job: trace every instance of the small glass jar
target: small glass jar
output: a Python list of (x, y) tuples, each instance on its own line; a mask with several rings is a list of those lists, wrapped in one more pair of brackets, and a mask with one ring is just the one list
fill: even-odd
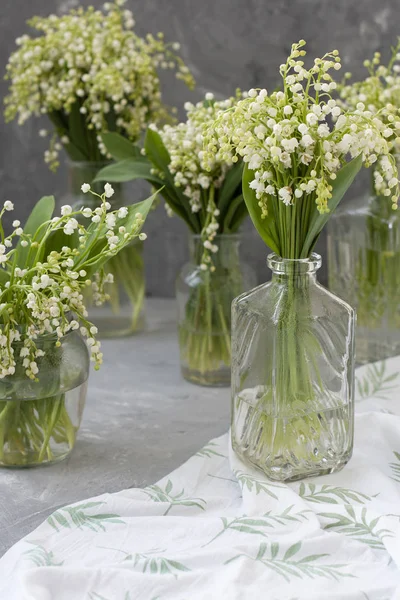
[(53, 463), (64, 459), (69, 455), (75, 444), (76, 435), (80, 425), (85, 402), (90, 360), (87, 346), (79, 331), (71, 331), (60, 340), (61, 346), (56, 345), (57, 338), (52, 335), (41, 336), (35, 340), (38, 349), (44, 351), (44, 356), (36, 359), (39, 370), (36, 381), (29, 379), (26, 375), (19, 353), (23, 345), (19, 342), (14, 344), (14, 354), (17, 358), (16, 370), (15, 374), (0, 380), (0, 467), (27, 467)]
[(202, 271), (200, 266), (204, 249), (201, 235), (190, 235), (190, 262), (183, 267), (178, 277), (176, 287), (181, 368), (183, 377), (193, 383), (208, 386), (230, 386), (231, 345), (231, 305), (233, 298), (256, 283), (256, 275), (250, 267), (241, 262), (239, 252), (241, 238), (240, 234), (221, 234), (216, 237), (214, 242), (218, 247), (218, 252), (212, 255), (213, 271)]
[(321, 264), (321, 257), (313, 253), (309, 259), (290, 260), (271, 254), (268, 258), (268, 264), (272, 271), (272, 280), (234, 299), (232, 309), (232, 446), (241, 459), (262, 470), (272, 480), (287, 481), (331, 473), (340, 470), (350, 459), (353, 447), (354, 339), (355, 311), (346, 303), (321, 286), (316, 279), (316, 272)]
[(400, 354), (400, 214), (393, 210), (390, 198), (367, 195), (356, 198), (337, 211), (330, 220), (328, 227), (328, 254), (329, 288), (350, 303), (357, 310), (356, 345), (356, 360), (358, 364), (364, 364), (388, 358)]
[[(113, 275), (114, 283), (105, 284), (105, 291), (109, 298), (102, 306), (95, 306), (89, 291), (85, 300), (89, 314), (89, 318), (98, 328), (100, 338), (127, 336), (143, 329), (145, 325), (145, 280), (143, 254), (143, 243), (137, 238), (107, 262), (104, 268), (105, 272)], [(80, 207), (84, 206), (94, 209), (98, 204), (96, 197), (81, 191), (82, 183), (89, 183), (94, 191), (100, 194), (104, 192), (104, 182), (92, 183), (98, 172), (109, 163), (105, 162), (69, 162), (68, 166), (69, 170), (69, 192), (62, 200), (62, 204), (69, 204), (74, 207)], [(132, 204), (132, 200), (126, 198), (123, 183), (113, 183), (114, 195), (108, 200), (114, 210), (123, 206)]]

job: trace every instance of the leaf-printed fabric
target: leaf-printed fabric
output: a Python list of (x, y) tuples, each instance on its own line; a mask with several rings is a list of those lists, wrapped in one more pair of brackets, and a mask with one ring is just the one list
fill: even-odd
[(262, 597), (268, 600), (400, 600), (400, 357), (357, 370), (355, 446), (353, 457), (345, 469), (336, 474), (285, 484), (269, 481), (263, 474), (239, 460), (232, 452), (228, 433), (210, 442), (183, 465), (160, 481), (143, 489), (131, 489), (86, 500), (58, 509), (38, 528), (14, 546), (0, 561), (0, 600), (252, 600)]

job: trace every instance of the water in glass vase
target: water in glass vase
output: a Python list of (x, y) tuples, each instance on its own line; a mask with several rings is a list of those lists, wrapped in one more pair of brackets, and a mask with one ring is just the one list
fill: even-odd
[(200, 267), (203, 251), (203, 242), (200, 235), (191, 236), (190, 241), (191, 261), (183, 267), (178, 277), (176, 287), (178, 315), (178, 324), (181, 370), (183, 377), (192, 383), (208, 386), (229, 386), (231, 377), (231, 304), (234, 297), (255, 284), (256, 277), (254, 271), (242, 262), (239, 254), (240, 234), (222, 234), (214, 238), (219, 250), (213, 257), (213, 271), (209, 270), (203, 271)]
[(232, 426), (232, 441), (234, 450), (244, 460), (263, 470), (271, 480), (288, 481), (303, 478), (305, 473), (310, 477), (334, 472), (341, 469), (351, 457), (353, 436), (351, 413), (351, 405), (343, 403), (340, 397), (331, 397), (331, 408), (327, 403), (318, 410), (309, 405), (306, 412), (295, 412), (287, 410), (286, 414), (266, 411), (274, 404), (270, 401), (271, 391), (258, 388), (244, 390), (234, 398), (236, 417)]
[(56, 462), (64, 459), (72, 451), (81, 420), (86, 395), (87, 381), (77, 387), (50, 397), (30, 399), (0, 401), (0, 467), (22, 467), (40, 465)]

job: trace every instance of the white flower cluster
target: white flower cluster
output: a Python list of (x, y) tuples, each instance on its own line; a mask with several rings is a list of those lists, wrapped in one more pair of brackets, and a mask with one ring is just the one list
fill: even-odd
[[(92, 359), (98, 368), (102, 361), (101, 345), (96, 339), (97, 328), (87, 320), (88, 314), (84, 304), (83, 290), (88, 286), (93, 285), (97, 304), (105, 299), (103, 284), (111, 280), (103, 275), (100, 283), (93, 266), (113, 256), (135, 237), (139, 235), (144, 220), (142, 214), (138, 212), (127, 230), (123, 224), (129, 210), (123, 207), (114, 212), (110, 212), (110, 205), (105, 198), (112, 196), (112, 187), (107, 183), (101, 199), (101, 205), (93, 210), (85, 208), (75, 211), (68, 205), (62, 207), (60, 216), (40, 225), (41, 235), (24, 233), (18, 221), (13, 221), (13, 232), (5, 238), (0, 226), (0, 267), (3, 272), (0, 289), (0, 379), (14, 374), (17, 365), (22, 365), (28, 378), (35, 379), (39, 369), (40, 357), (44, 355), (40, 345), (40, 336), (53, 334), (58, 341), (70, 331), (79, 329), (86, 338)], [(60, 249), (51, 251), (46, 256), (46, 244), (56, 231), (62, 231), (67, 235), (72, 235), (76, 230), (79, 234), (79, 246), (64, 246)], [(29, 248), (30, 264), (17, 264), (21, 256), (15, 243), (16, 239), (23, 248)], [(6, 201), (0, 213), (0, 222), (5, 212), (13, 209), (12, 202)], [(92, 220), (87, 227), (83, 224), (84, 218)], [(90, 186), (84, 184), (85, 191), (90, 191)], [(99, 248), (94, 253), (90, 250), (95, 247)]]
[(366, 166), (373, 164), (381, 156), (385, 157), (379, 164), (378, 171), (382, 179), (383, 194), (391, 197), (395, 209), (399, 191), (396, 164), (390, 153), (392, 146), (391, 139), (400, 132), (400, 121), (385, 123), (360, 101), (352, 111), (344, 111), (330, 95), (337, 86), (330, 73), (340, 69), (340, 60), (337, 50), (327, 54), (322, 58), (315, 59), (313, 67), (307, 70), (302, 59), (306, 54), (302, 48), (306, 43), (302, 40), (293, 46), (288, 61), (279, 68), (283, 81), (283, 90), (273, 92), (270, 96), (265, 89), (248, 91), (248, 97), (238, 102), (236, 106), (219, 117), (208, 133), (205, 160), (211, 169), (215, 160), (234, 161), (241, 157), (255, 175), (249, 186), (255, 190), (263, 218), (267, 216), (267, 197), (277, 198), (286, 205), (294, 205), (306, 196), (313, 197), (321, 213), (328, 212), (328, 201), (332, 194), (332, 182), (349, 156), (353, 158), (361, 155)]
[(214, 160), (211, 166), (204, 161), (204, 144), (203, 135), (204, 127), (214, 122), (221, 112), (230, 108), (236, 103), (237, 99), (233, 97), (223, 101), (214, 101), (213, 94), (208, 93), (203, 101), (199, 102), (195, 105), (189, 102), (185, 103), (184, 107), (187, 114), (187, 120), (176, 125), (165, 125), (159, 132), (164, 144), (170, 155), (171, 161), (169, 165), (169, 170), (174, 177), (175, 186), (181, 188), (190, 201), (191, 208), (194, 213), (201, 211), (204, 201), (211, 187), (220, 188), (226, 173), (232, 164), (230, 156), (227, 160)]
[[(364, 61), (364, 65), (367, 69), (369, 74), (364, 80), (340, 85), (339, 92), (342, 106), (348, 110), (355, 110), (358, 104), (363, 103), (372, 114), (379, 116), (379, 119), (387, 125), (386, 131), (383, 132), (392, 145), (392, 154), (400, 154), (400, 115), (399, 111), (400, 103), (400, 39), (393, 49), (391, 58), (387, 66), (381, 64), (381, 56), (379, 52), (375, 52), (373, 59)], [(386, 187), (384, 178), (379, 170), (374, 170), (375, 190), (380, 195), (384, 195)], [(379, 162), (379, 169), (387, 173), (387, 178), (393, 175), (388, 159), (384, 156)], [(345, 81), (351, 79), (351, 73), (345, 73)]]
[[(104, 12), (93, 8), (72, 10), (66, 15), (59, 17), (53, 14), (46, 18), (35, 17), (28, 22), (40, 35), (31, 36), (25, 35), (17, 39), (18, 49), (11, 55), (7, 68), (7, 77), (10, 81), (10, 90), (6, 100), (6, 121), (17, 117), (20, 125), (33, 115), (47, 114), (54, 125), (61, 142), (69, 153), (75, 141), (68, 117), (73, 106), (77, 103), (82, 121), (98, 142), (98, 147), (93, 149), (94, 155), (81, 158), (72, 156), (73, 160), (96, 160), (108, 153), (99, 136), (100, 132), (114, 129), (132, 141), (136, 141), (150, 122), (158, 122), (168, 117), (169, 112), (162, 102), (158, 70), (174, 69), (177, 77), (193, 88), (194, 82), (189, 70), (175, 51), (179, 49), (179, 44), (166, 44), (162, 33), (155, 37), (149, 34), (143, 39), (132, 31), (135, 23), (131, 11), (123, 8), (125, 0), (104, 4)], [(44, 159), (54, 168), (58, 165), (58, 153), (62, 146), (54, 137)], [(46, 136), (47, 130), (41, 130), (39, 135)], [(77, 151), (82, 152), (81, 144)]]
[(236, 98), (232, 97), (222, 101), (214, 101), (213, 93), (206, 93), (205, 100), (194, 104), (188, 102), (184, 105), (187, 115), (186, 121), (172, 126), (168, 124), (158, 131), (170, 156), (169, 170), (174, 179), (174, 185), (178, 188), (182, 188), (182, 192), (187, 198), (193, 213), (199, 214), (202, 225), (202, 235), (205, 251), (201, 266), (202, 270), (212, 269), (210, 254), (218, 252), (218, 247), (214, 242), (215, 236), (219, 233), (220, 225), (218, 218), (220, 214), (216, 200), (216, 191), (221, 187), (228, 171), (233, 165), (232, 159), (229, 155), (225, 159), (216, 158), (210, 163), (205, 161), (203, 131), (224, 111), (233, 107), (241, 96), (238, 90)]

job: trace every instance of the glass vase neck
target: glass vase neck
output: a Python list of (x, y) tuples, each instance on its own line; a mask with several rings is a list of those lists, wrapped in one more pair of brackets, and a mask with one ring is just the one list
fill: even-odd
[[(232, 264), (233, 258), (239, 256), (239, 247), (241, 240), (241, 234), (220, 234), (215, 237), (212, 243), (219, 248), (215, 253), (211, 252), (211, 256), (213, 263), (216, 268), (219, 266), (228, 266)], [(193, 263), (197, 265), (201, 264), (204, 251), (204, 242), (200, 234), (190, 234), (189, 241), (189, 248), (190, 258)]]
[(272, 272), (272, 278), (275, 279), (283, 280), (292, 276), (302, 276), (315, 278), (317, 270), (321, 267), (322, 261), (321, 256), (315, 253), (312, 253), (309, 258), (303, 259), (292, 259), (282, 258), (274, 252), (267, 257), (267, 263)]

